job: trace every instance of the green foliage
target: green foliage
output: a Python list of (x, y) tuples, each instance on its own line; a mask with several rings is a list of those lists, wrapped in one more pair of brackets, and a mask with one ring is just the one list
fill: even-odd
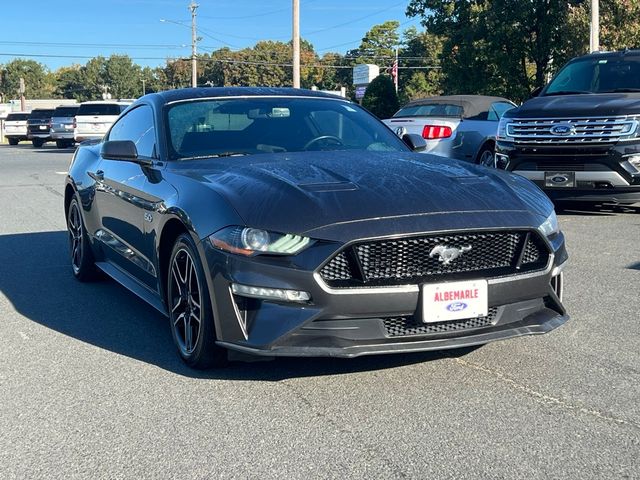
[(20, 78), (23, 78), (25, 83), (25, 96), (28, 98), (46, 98), (51, 96), (55, 87), (54, 80), (50, 75), (45, 66), (33, 60), (15, 59), (6, 64), (0, 68), (0, 94), (7, 100), (19, 98), (19, 91)]
[(391, 117), (399, 108), (399, 102), (393, 82), (389, 76), (384, 75), (380, 75), (373, 80), (367, 88), (361, 104), (379, 118), (384, 119)]
[(347, 56), (356, 58), (356, 63), (371, 63), (376, 64), (384, 57), (389, 58), (395, 56), (395, 50), (399, 43), (399, 38), (398, 29), (400, 25), (398, 21), (388, 21), (381, 24), (373, 26), (365, 35), (362, 39), (360, 46), (356, 49), (348, 52)]

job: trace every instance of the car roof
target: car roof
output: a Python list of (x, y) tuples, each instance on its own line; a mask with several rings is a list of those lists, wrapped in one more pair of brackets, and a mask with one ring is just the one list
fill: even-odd
[(462, 117), (467, 119), (476, 117), (479, 115), (488, 111), (493, 103), (502, 102), (513, 104), (513, 102), (503, 97), (478, 95), (450, 95), (446, 96), (438, 96), (428, 97), (412, 101), (402, 107), (403, 108), (422, 105), (442, 104), (455, 105), (463, 108), (463, 113)]
[(631, 56), (635, 57), (640, 56), (640, 49), (623, 49), (625, 50), (611, 51), (604, 51), (594, 52), (577, 57), (573, 59), (573, 61), (583, 59), (596, 57), (599, 58), (611, 58), (620, 57)]
[(128, 105), (132, 103), (128, 101), (123, 101), (111, 100), (113, 101), (107, 100), (101, 100), (99, 101), (89, 101), (83, 102), (79, 105), (94, 104), (111, 104), (124, 105)]
[(318, 91), (283, 87), (207, 87), (203, 88), (189, 88), (163, 91), (149, 96), (153, 96), (162, 103), (168, 103), (193, 99), (193, 100), (216, 97), (253, 96), (275, 96), (298, 97), (311, 97), (335, 99), (346, 101), (348, 100), (338, 96)]

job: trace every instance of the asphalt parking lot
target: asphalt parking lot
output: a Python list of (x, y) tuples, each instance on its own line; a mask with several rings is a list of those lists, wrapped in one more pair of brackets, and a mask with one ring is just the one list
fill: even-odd
[(358, 358), (354, 360), (320, 359), (282, 359), (255, 363), (235, 362), (226, 370), (195, 372), (183, 366), (175, 353), (167, 320), (111, 280), (82, 285), (73, 279), (68, 262), (62, 197), (64, 176), (73, 151), (22, 144), (18, 147), (0, 146), (0, 478), (342, 478), (640, 478), (640, 247), (640, 208), (599, 208), (563, 212), (560, 218), (572, 260), (565, 274), (565, 303), (572, 317), (568, 324), (547, 335), (514, 339), (462, 351)]

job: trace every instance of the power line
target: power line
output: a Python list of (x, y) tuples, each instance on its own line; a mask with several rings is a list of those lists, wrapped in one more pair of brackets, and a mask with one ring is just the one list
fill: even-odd
[(185, 48), (187, 45), (172, 45), (150, 44), (106, 44), (78, 43), (56, 42), (37, 42), (15, 41), (0, 41), (0, 44), (5, 45), (37, 46), (58, 47), (98, 47), (117, 48), (121, 47), (132, 48), (158, 49), (163, 48)]
[[(241, 16), (229, 16), (225, 17), (211, 16), (207, 16), (201, 15), (201, 18), (220, 20), (245, 19), (262, 17), (275, 14), (280, 13), (287, 11), (287, 12), (292, 9), (288, 6), (287, 8), (283, 8), (275, 10), (259, 13), (261, 14), (256, 14)], [(303, 5), (307, 5), (318, 0), (306, 0)]]

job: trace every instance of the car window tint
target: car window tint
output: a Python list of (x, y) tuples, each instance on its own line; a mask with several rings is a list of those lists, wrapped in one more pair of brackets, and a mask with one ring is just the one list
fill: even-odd
[(75, 106), (76, 107), (73, 106), (69, 107), (60, 107), (56, 108), (52, 116), (55, 117), (71, 117), (75, 116), (77, 112), (79, 107)]
[(82, 104), (79, 109), (76, 115), (79, 116), (89, 116), (112, 115), (119, 115), (122, 111), (119, 104)]
[(146, 105), (142, 105), (130, 111), (117, 121), (114, 125), (109, 134), (109, 140), (129, 140), (135, 142), (139, 156), (150, 157), (154, 157), (155, 140), (155, 132), (152, 109)]
[(9, 121), (24, 121), (28, 119), (29, 115), (29, 113), (12, 113), (8, 115), (6, 120)]
[(499, 121), (506, 112), (515, 107), (511, 104), (506, 102), (497, 102), (493, 103), (489, 111), (487, 120), (491, 121)]
[(458, 105), (439, 103), (432, 104), (425, 104), (408, 106), (403, 108), (394, 115), (394, 117), (430, 116), (462, 117), (463, 113), (463, 106)]
[(247, 153), (251, 154), (306, 151), (311, 150), (368, 150), (373, 151), (404, 150), (407, 146), (383, 124), (356, 105), (325, 98), (310, 99), (300, 98), (257, 97), (253, 98), (235, 98), (184, 102), (173, 105), (166, 111), (170, 143), (170, 158), (174, 159), (232, 153)]

